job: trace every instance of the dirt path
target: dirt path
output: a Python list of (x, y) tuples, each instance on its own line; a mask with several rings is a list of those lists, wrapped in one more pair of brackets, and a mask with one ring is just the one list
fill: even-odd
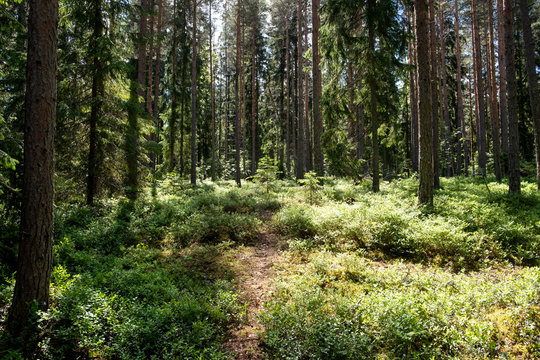
[(260, 335), (264, 329), (257, 319), (257, 315), (261, 312), (265, 301), (271, 291), (271, 283), (274, 276), (274, 265), (279, 263), (283, 260), (278, 251), (278, 236), (273, 233), (269, 225), (272, 215), (269, 211), (261, 215), (262, 223), (257, 243), (240, 249), (236, 255), (236, 274), (242, 299), (246, 304), (246, 317), (244, 321), (230, 331), (230, 337), (225, 346), (229, 351), (237, 354), (235, 360), (257, 360), (265, 358), (260, 348)]

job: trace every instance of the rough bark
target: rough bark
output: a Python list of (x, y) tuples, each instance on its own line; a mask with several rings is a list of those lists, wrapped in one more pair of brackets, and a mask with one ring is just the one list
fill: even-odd
[(408, 42), (409, 81), (409, 99), (410, 105), (411, 139), (410, 138), (411, 146), (411, 164), (413, 173), (418, 171), (418, 117), (417, 89), (416, 82), (416, 57), (415, 40), (412, 33), (412, 29), (414, 26), (414, 19), (412, 18), (409, 10), (407, 10), (407, 23), (409, 27), (410, 36)]
[(440, 189), (439, 168), (439, 130), (438, 105), (438, 85), (437, 76), (438, 72), (437, 47), (435, 14), (434, 1), (436, 0), (429, 0), (429, 23), (430, 45), (430, 51), (431, 71), (430, 75), (431, 91), (431, 97), (432, 134), (433, 177), (434, 189)]
[(7, 331), (16, 338), (21, 337), (29, 351), (35, 345), (32, 341), (37, 330), (32, 308), (35, 303), (38, 310), (47, 310), (49, 305), (49, 290), (53, 259), (54, 203), (54, 136), (57, 94), (57, 47), (58, 1), (29, 0), (27, 63), (25, 106), (23, 179), (20, 239), (15, 289), (7, 323)]
[(516, 76), (514, 38), (512, 0), (504, 0), (503, 18), (505, 42), (506, 76), (507, 83), (508, 109), (509, 145), (509, 194), (515, 194), (520, 193), (520, 163), (519, 144), (518, 121), (518, 94)]
[(214, 86), (213, 52), (213, 40), (212, 7), (212, 1), (210, 0), (209, 5), (209, 19), (210, 27), (209, 46), (210, 68), (210, 90), (211, 100), (210, 98), (211, 106), (211, 154), (212, 158), (211, 167), (211, 175), (212, 181), (216, 181), (216, 146), (215, 111)]
[(321, 142), (321, 138), (323, 131), (323, 123), (322, 114), (320, 106), (320, 101), (322, 94), (322, 87), (320, 65), (319, 38), (320, 20), (319, 12), (320, 4), (320, 0), (312, 0), (312, 43), (313, 61), (312, 65), (313, 79), (313, 89), (312, 104), (313, 118), (313, 130), (314, 134), (313, 138), (314, 164), (314, 169), (318, 176), (324, 176), (324, 169), (323, 156)]
[(418, 74), (419, 78), (418, 85), (419, 129), (420, 148), (419, 157), (419, 182), (418, 201), (420, 205), (433, 206), (433, 174), (432, 137), (431, 104), (429, 50), (430, 45), (428, 17), (428, 0), (415, 0), (417, 52), (418, 58)]
[[(372, 159), (372, 188), (373, 192), (379, 192), (379, 149), (378, 130), (379, 124), (377, 106), (377, 86), (374, 71), (370, 71), (367, 77), (367, 80), (369, 88), (369, 101), (371, 121)], [(368, 17), (367, 21), (368, 31), (368, 56), (370, 64), (374, 64), (375, 60), (375, 25), (372, 18)], [(376, 6), (376, 0), (368, 0), (367, 5), (368, 9), (367, 10), (368, 14), (374, 14)]]
[(172, 52), (171, 75), (171, 82), (172, 84), (170, 89), (171, 97), (171, 113), (169, 119), (169, 141), (168, 152), (169, 172), (173, 171), (176, 166), (175, 154), (176, 134), (178, 102), (177, 91), (177, 76), (176, 72), (178, 48), (177, 47), (177, 27), (175, 22), (177, 15), (177, 0), (173, 0), (173, 17)]
[(480, 30), (478, 18), (477, 4), (478, 0), (472, 0), (471, 7), (473, 27), (473, 39), (474, 45), (473, 56), (475, 83), (475, 93), (477, 108), (476, 107), (477, 121), (477, 139), (478, 161), (478, 171), (482, 177), (486, 175), (487, 155), (486, 133), (485, 116), (484, 89), (482, 71), (482, 57), (480, 41)]
[(536, 150), (537, 182), (537, 186), (540, 191), (540, 96), (538, 86), (538, 76), (536, 72), (534, 45), (529, 14), (528, 4), (527, 0), (520, 0), (520, 5), (521, 21), (523, 33), (525, 59), (526, 63), (528, 85), (534, 131)]
[(192, 185), (196, 185), (197, 147), (196, 148), (197, 138), (197, 64), (196, 66), (197, 58), (197, 0), (193, 0), (192, 38), (192, 59), (191, 76), (192, 74), (191, 83), (191, 154), (191, 171), (190, 176)]
[(256, 128), (256, 49), (255, 44), (256, 30), (254, 27), (252, 38), (252, 47), (251, 80), (251, 90), (252, 94), (251, 105), (251, 142), (252, 147), (251, 152), (251, 174), (254, 175), (257, 169), (257, 144), (256, 137), (257, 139)]
[(240, 165), (240, 129), (241, 125), (240, 112), (240, 99), (239, 88), (242, 74), (241, 73), (241, 65), (240, 67), (241, 59), (241, 0), (237, 0), (236, 32), (236, 71), (235, 94), (235, 113), (236, 111), (235, 132), (234, 134), (235, 138), (235, 180), (239, 188), (241, 186)]
[[(154, 69), (154, 86), (153, 113), (154, 123), (155, 121), (156, 134), (155, 141), (159, 142), (160, 140), (162, 128), (162, 123), (159, 116), (159, 96), (160, 92), (161, 72), (161, 44), (162, 26), (162, 22), (163, 0), (158, 0), (158, 15), (157, 19), (156, 40), (157, 45), (156, 48), (156, 57)], [(160, 154), (157, 154), (156, 159), (157, 164), (161, 164), (161, 158)]]
[(460, 129), (458, 136), (458, 168), (458, 174), (461, 174), (462, 167), (460, 159), (463, 159), (463, 171), (466, 177), (468, 174), (469, 156), (468, 152), (466, 126), (464, 113), (464, 109), (462, 89), (462, 73), (461, 52), (460, 29), (458, 0), (454, 2), (455, 20), (456, 52), (456, 62), (457, 72), (456, 76), (457, 86), (457, 114), (456, 112), (457, 119), (457, 123)]
[(290, 65), (289, 44), (290, 42), (288, 17), (286, 23), (286, 77), (286, 164), (287, 174), (290, 175), (291, 169), (291, 144), (290, 131), (291, 133), (290, 124)]
[[(505, 40), (503, 0), (497, 0), (497, 11), (498, 33), (498, 54), (499, 76), (499, 97), (500, 105), (499, 109), (500, 113), (501, 139), (501, 147), (503, 152), (508, 153), (509, 150), (508, 145), (508, 114), (507, 93), (506, 68), (505, 47), (506, 49)], [(505, 163), (505, 169), (507, 166)]]
[(449, 115), (448, 100), (447, 78), (446, 69), (446, 47), (445, 34), (444, 19), (443, 2), (439, 0), (439, 18), (440, 40), (441, 75), (441, 119), (444, 121), (446, 133), (445, 131), (446, 138), (445, 145), (446, 177), (449, 177), (453, 175), (454, 163), (454, 155), (452, 149), (452, 129)]
[(304, 111), (303, 104), (304, 100), (303, 95), (303, 43), (302, 35), (303, 21), (302, 19), (303, 15), (303, 0), (298, 0), (297, 5), (298, 5), (297, 12), (297, 33), (298, 47), (297, 62), (298, 60), (297, 69), (297, 87), (298, 95), (297, 99), (298, 103), (297, 114), (298, 112), (297, 124), (298, 128), (297, 137), (297, 148), (296, 175), (297, 179), (303, 179), (305, 168), (304, 129)]

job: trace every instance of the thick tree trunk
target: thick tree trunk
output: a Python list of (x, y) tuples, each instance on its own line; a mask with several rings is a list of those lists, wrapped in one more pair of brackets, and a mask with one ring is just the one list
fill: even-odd
[(415, 0), (416, 24), (416, 31), (418, 62), (418, 68), (419, 82), (418, 86), (419, 122), (420, 153), (419, 160), (419, 182), (418, 201), (420, 205), (433, 206), (433, 171), (432, 140), (433, 130), (432, 132), (430, 77), (430, 67), (429, 63), (430, 59), (429, 49), (430, 45), (428, 15), (428, 0)]
[(477, 116), (477, 129), (478, 169), (481, 176), (486, 176), (487, 154), (485, 116), (484, 89), (483, 83), (482, 58), (480, 39), (480, 30), (478, 18), (477, 3), (478, 0), (472, 0), (471, 7), (473, 27), (473, 39), (474, 43), (473, 52), (473, 56), (475, 80), (475, 92), (477, 108), (476, 110)]
[(324, 176), (324, 169), (323, 156), (321, 142), (321, 138), (323, 131), (323, 123), (322, 114), (320, 106), (320, 101), (322, 94), (322, 87), (320, 65), (319, 38), (320, 20), (319, 12), (320, 4), (320, 0), (312, 0), (312, 45), (313, 61), (312, 65), (313, 79), (313, 96), (312, 100), (313, 122), (313, 128), (314, 136), (313, 140), (314, 160), (314, 168), (318, 176)]
[(528, 85), (534, 131), (536, 150), (537, 180), (537, 186), (540, 191), (540, 96), (538, 86), (538, 77), (536, 70), (534, 47), (534, 43), (532, 35), (530, 18), (527, 0), (520, 0), (521, 21), (523, 33), (525, 59), (526, 63)]
[(302, 33), (303, 21), (303, 0), (298, 0), (297, 17), (297, 33), (298, 49), (297, 62), (298, 60), (297, 69), (297, 76), (298, 106), (297, 110), (298, 116), (297, 122), (298, 128), (297, 139), (297, 143), (296, 174), (297, 179), (303, 179), (304, 175), (305, 158), (304, 139), (304, 114), (303, 101), (304, 103), (303, 94), (303, 45)]
[(197, 0), (193, 0), (193, 6), (192, 47), (191, 88), (191, 160), (191, 175), (190, 177), (192, 185), (196, 185), (197, 148), (196, 146), (197, 140)]
[(102, 17), (101, 0), (95, 3), (93, 23), (93, 34), (90, 47), (93, 55), (92, 64), (92, 86), (91, 103), (89, 142), (88, 165), (88, 172), (86, 201), (87, 205), (93, 205), (94, 201), (94, 197), (97, 191), (97, 184), (99, 175), (101, 158), (100, 154), (100, 143), (98, 127), (100, 118), (102, 114), (102, 106), (105, 93), (104, 82), (105, 68), (104, 70), (101, 58), (100, 59), (101, 50), (99, 46), (100, 40), (103, 36), (104, 26)]
[(214, 88), (214, 80), (213, 57), (213, 37), (212, 10), (212, 0), (210, 0), (209, 5), (209, 15), (210, 31), (209, 42), (210, 72), (210, 90), (211, 100), (210, 98), (211, 106), (211, 155), (212, 159), (211, 166), (211, 177), (212, 181), (216, 181), (216, 140), (215, 111)]
[(439, 135), (438, 102), (438, 83), (437, 79), (438, 69), (437, 50), (436, 29), (434, 0), (429, 0), (429, 22), (430, 44), (431, 58), (430, 56), (431, 66), (430, 80), (431, 86), (431, 99), (432, 135), (433, 177), (434, 189), (440, 189), (439, 168)]
[(57, 47), (58, 1), (48, 1), (30, 0), (29, 5), (27, 63), (25, 109), (23, 181), (20, 237), (15, 289), (7, 323), (7, 331), (16, 338), (22, 335), (24, 345), (30, 352), (35, 345), (34, 340), (37, 329), (32, 309), (35, 302), (38, 310), (47, 310), (49, 305), (49, 290), (53, 259), (54, 197), (54, 135), (56, 112), (57, 86)]
[[(499, 107), (500, 114), (501, 136), (501, 146), (503, 152), (508, 153), (509, 149), (508, 144), (508, 112), (507, 93), (506, 68), (505, 47), (506, 49), (505, 41), (504, 18), (503, 0), (497, 0), (497, 11), (498, 33), (498, 54), (499, 76), (499, 91), (500, 109)], [(508, 164), (504, 164), (505, 172)]]
[(241, 186), (240, 163), (240, 132), (241, 122), (240, 98), (239, 89), (242, 76), (240, 62), (241, 64), (241, 0), (237, 0), (236, 34), (236, 71), (235, 94), (235, 110), (236, 114), (235, 131), (235, 180), (239, 188)]
[(488, 87), (490, 103), (491, 133), (492, 136), (493, 150), (494, 170), (496, 178), (499, 183), (502, 179), (502, 175), (500, 158), (500, 141), (499, 118), (499, 114), (497, 92), (497, 87), (495, 75), (495, 59), (494, 40), (493, 17), (493, 4), (492, 0), (488, 0), (487, 4), (488, 6), (488, 21), (489, 33), (488, 48), (489, 52), (488, 63)]
[(508, 99), (508, 116), (509, 138), (509, 193), (512, 194), (520, 193), (520, 163), (519, 144), (518, 121), (517, 117), (519, 112), (518, 105), (515, 60), (514, 38), (512, 0), (504, 0), (504, 8), (503, 12), (505, 43), (506, 75)]
[(417, 88), (416, 73), (416, 69), (415, 40), (412, 35), (414, 24), (414, 19), (412, 18), (409, 10), (407, 10), (407, 22), (411, 35), (408, 42), (408, 51), (409, 73), (409, 90), (411, 133), (411, 164), (413, 172), (418, 172), (418, 118)]
[(454, 2), (455, 20), (456, 52), (456, 63), (457, 73), (456, 77), (457, 85), (457, 114), (456, 112), (457, 120), (457, 124), (461, 130), (458, 134), (458, 174), (461, 174), (462, 167), (460, 159), (463, 159), (463, 169), (465, 176), (468, 176), (468, 169), (469, 157), (468, 152), (466, 126), (464, 112), (464, 108), (462, 90), (462, 73), (461, 52), (460, 29), (458, 0)]
[(454, 163), (454, 155), (452, 149), (452, 129), (449, 115), (448, 100), (447, 78), (446, 69), (446, 49), (445, 34), (444, 19), (443, 2), (439, 0), (439, 18), (440, 40), (441, 70), (441, 91), (442, 95), (441, 108), (441, 117), (445, 123), (446, 137), (445, 149), (446, 171), (446, 177), (449, 177), (453, 175)]

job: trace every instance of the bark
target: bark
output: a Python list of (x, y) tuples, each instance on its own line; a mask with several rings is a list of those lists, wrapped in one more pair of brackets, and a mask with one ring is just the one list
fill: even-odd
[(418, 201), (420, 205), (433, 206), (433, 168), (432, 129), (431, 108), (429, 50), (430, 45), (428, 17), (428, 0), (415, 0), (416, 24), (417, 53), (418, 57), (418, 74), (419, 78), (418, 85), (419, 129), (420, 148), (419, 157), (419, 182)]
[(297, 84), (298, 98), (297, 96), (298, 103), (297, 107), (298, 117), (297, 122), (298, 128), (297, 139), (297, 143), (296, 174), (297, 179), (303, 179), (304, 175), (305, 158), (304, 139), (304, 116), (303, 101), (304, 103), (303, 94), (303, 81), (302, 77), (303, 73), (303, 53), (302, 26), (303, 22), (302, 18), (303, 14), (303, 0), (298, 0), (297, 17), (297, 33), (298, 47), (297, 62), (298, 60), (297, 69)]
[(478, 18), (477, 3), (478, 0), (472, 0), (471, 7), (473, 26), (473, 40), (474, 44), (473, 51), (474, 73), (475, 77), (475, 92), (477, 108), (476, 110), (477, 116), (477, 139), (478, 161), (478, 170), (481, 176), (486, 176), (487, 152), (486, 136), (485, 115), (484, 90), (482, 71), (482, 58), (480, 40), (480, 30)]
[(102, 17), (101, 0), (99, 0), (95, 5), (93, 23), (93, 34), (90, 47), (93, 55), (92, 64), (92, 81), (91, 110), (89, 122), (90, 127), (89, 140), (88, 167), (87, 192), (86, 203), (91, 206), (94, 202), (94, 197), (97, 191), (97, 185), (100, 168), (100, 142), (98, 129), (100, 117), (102, 116), (102, 109), (105, 92), (104, 83), (105, 70), (100, 56), (101, 52), (99, 44), (104, 32), (104, 26)]
[(58, 1), (47, 1), (29, 0), (27, 63), (25, 106), (23, 181), (20, 237), (16, 281), (13, 299), (7, 322), (7, 331), (15, 337), (21, 336), (25, 347), (32, 352), (37, 330), (36, 318), (32, 310), (34, 302), (39, 310), (47, 311), (49, 304), (49, 290), (53, 259), (54, 202), (54, 135), (56, 112), (57, 86), (57, 76)]
[(494, 40), (493, 17), (493, 4), (492, 0), (488, 0), (487, 4), (488, 6), (488, 21), (489, 33), (488, 48), (489, 52), (488, 65), (488, 78), (489, 84), (488, 88), (490, 101), (490, 108), (491, 130), (493, 149), (494, 170), (496, 178), (499, 183), (502, 179), (502, 175), (500, 157), (500, 139), (499, 118), (499, 114), (497, 94), (497, 88), (495, 74), (495, 59)]
[[(498, 33), (498, 54), (499, 76), (499, 95), (500, 105), (499, 109), (500, 113), (501, 135), (501, 147), (503, 152), (508, 153), (509, 149), (508, 144), (508, 110), (507, 93), (506, 68), (506, 62), (505, 51), (506, 53), (504, 22), (503, 0), (497, 0), (497, 11)], [(507, 166), (505, 163), (505, 169)]]
[[(154, 71), (154, 88), (153, 111), (153, 117), (155, 122), (156, 130), (156, 141), (159, 142), (161, 137), (162, 125), (159, 115), (159, 100), (161, 76), (161, 42), (162, 26), (162, 22), (163, 0), (158, 0), (158, 8), (157, 29), (157, 33), (156, 40), (157, 44), (156, 51), (156, 57)], [(156, 160), (157, 164), (161, 163), (161, 155), (157, 153)]]
[(520, 193), (520, 158), (519, 149), (518, 116), (519, 109), (518, 108), (517, 87), (516, 76), (514, 38), (512, 0), (504, 0), (503, 18), (505, 42), (506, 76), (507, 83), (508, 107), (509, 148), (509, 194), (515, 194)]
[[(369, 100), (371, 121), (372, 153), (372, 188), (373, 192), (379, 192), (379, 149), (378, 130), (379, 124), (377, 106), (377, 98), (376, 94), (377, 90), (377, 86), (374, 72), (370, 71), (367, 77), (367, 80), (369, 88)], [(368, 28), (368, 55), (370, 64), (374, 64), (375, 60), (375, 26), (372, 18), (368, 16), (367, 22)], [(368, 14), (375, 14), (376, 2), (375, 0), (368, 0), (367, 5), (368, 9), (367, 10)]]
[(256, 50), (255, 45), (256, 29), (253, 29), (252, 44), (252, 51), (251, 88), (252, 93), (251, 122), (251, 140), (252, 144), (251, 155), (251, 174), (254, 175), (256, 171), (257, 167), (256, 138), (256, 78)]
[(411, 163), (413, 172), (418, 172), (418, 118), (417, 88), (416, 83), (416, 71), (415, 40), (412, 33), (412, 29), (414, 26), (414, 21), (411, 17), (410, 11), (407, 9), (407, 23), (409, 27), (410, 36), (408, 43), (409, 78), (409, 93), (411, 130)]
[(525, 0), (520, 0), (520, 5), (521, 21), (523, 33), (525, 59), (526, 63), (528, 87), (534, 131), (536, 150), (537, 180), (537, 187), (540, 191), (540, 96), (538, 86), (538, 77), (536, 70), (534, 47), (534, 42), (532, 34), (530, 17), (529, 16), (528, 2)]
[(445, 149), (446, 169), (446, 176), (449, 177), (453, 175), (454, 163), (454, 155), (452, 149), (452, 129), (449, 115), (448, 102), (447, 76), (446, 71), (446, 49), (444, 20), (443, 3), (439, 0), (439, 17), (441, 64), (441, 90), (442, 94), (441, 109), (441, 117), (445, 123), (446, 137)]
[(191, 172), (190, 176), (192, 185), (196, 185), (197, 148), (196, 146), (197, 140), (197, 0), (193, 0), (192, 46), (191, 83), (191, 155)]
[(288, 19), (287, 17), (286, 26), (286, 81), (286, 164), (287, 174), (290, 175), (291, 169), (291, 144), (290, 131), (291, 133), (290, 124), (290, 67), (289, 42), (290, 44), (289, 29)]
[(313, 61), (312, 65), (313, 81), (312, 109), (313, 113), (313, 134), (314, 168), (318, 176), (324, 176), (324, 163), (321, 142), (321, 138), (323, 131), (323, 125), (322, 112), (320, 106), (320, 101), (322, 94), (322, 87), (320, 65), (319, 38), (320, 20), (319, 12), (320, 4), (320, 0), (312, 0), (312, 45)]
[(431, 58), (430, 56), (431, 66), (430, 80), (431, 84), (431, 96), (432, 134), (433, 177), (434, 189), (440, 189), (439, 168), (439, 131), (438, 106), (438, 83), (437, 79), (438, 69), (438, 64), (436, 48), (437, 48), (436, 33), (434, 0), (429, 0), (429, 22), (430, 44)]
[(241, 186), (240, 165), (240, 129), (241, 125), (240, 112), (240, 101), (239, 90), (241, 74), (241, 65), (240, 67), (241, 59), (241, 28), (241, 0), (237, 0), (237, 5), (236, 30), (236, 71), (235, 94), (235, 110), (236, 114), (235, 131), (235, 180), (239, 188)]
[(209, 50), (210, 54), (210, 90), (211, 100), (210, 98), (211, 106), (211, 154), (212, 158), (211, 167), (211, 175), (212, 181), (216, 181), (216, 141), (215, 118), (215, 111), (214, 88), (214, 80), (213, 57), (213, 42), (212, 35), (213, 37), (212, 20), (212, 1), (210, 0), (209, 5), (209, 12), (210, 34), (209, 38), (210, 46)]
[(460, 129), (458, 136), (459, 141), (458, 142), (458, 174), (461, 174), (462, 167), (460, 159), (463, 159), (463, 170), (466, 177), (468, 174), (468, 162), (469, 157), (468, 152), (466, 126), (464, 114), (464, 110), (462, 90), (462, 74), (461, 51), (459, 16), (458, 0), (454, 1), (455, 19), (456, 52), (456, 61), (457, 73), (456, 77), (457, 85), (457, 95), (456, 93), (457, 101), (457, 124)]
[[(305, 123), (304, 127), (305, 133), (305, 167), (308, 172), (313, 170), (312, 154), (311, 147), (311, 141), (309, 109), (309, 78), (308, 73), (302, 72), (304, 79), (304, 84), (305, 88), (304, 95), (304, 105)], [(306, 3), (306, 12), (304, 16), (304, 42), (307, 49), (308, 43), (308, 24), (307, 7)], [(307, 58), (304, 61), (304, 68), (307, 68), (309, 65)]]
[[(153, 119), (153, 77), (154, 55), (154, 16), (153, 14), (155, 6), (155, 0), (149, 0), (149, 10), (150, 14), (149, 29), (149, 42), (148, 65), (147, 81), (146, 94), (146, 103), (147, 113), (150, 119)], [(153, 169), (155, 169), (156, 161), (156, 154), (151, 149), (149, 153), (150, 162)], [(155, 141), (155, 136), (154, 129), (152, 129), (149, 136), (149, 141)]]
[(177, 0), (173, 0), (173, 16), (172, 53), (171, 76), (171, 81), (172, 85), (170, 90), (171, 96), (171, 114), (169, 120), (169, 141), (168, 152), (169, 172), (172, 172), (176, 166), (175, 154), (176, 134), (178, 102), (177, 93), (177, 77), (176, 73), (177, 57), (177, 28), (176, 24), (177, 10)]

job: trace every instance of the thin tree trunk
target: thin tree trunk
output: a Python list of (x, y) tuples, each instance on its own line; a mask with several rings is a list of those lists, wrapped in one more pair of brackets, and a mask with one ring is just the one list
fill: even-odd
[[(508, 117), (507, 86), (506, 75), (505, 40), (503, 0), (497, 0), (497, 11), (498, 33), (498, 54), (499, 76), (499, 95), (500, 105), (499, 109), (500, 113), (501, 137), (501, 147), (503, 152), (507, 153), (509, 152), (508, 141)], [(508, 164), (504, 164), (505, 172)]]
[(303, 0), (298, 0), (297, 21), (297, 30), (298, 50), (297, 59), (298, 63), (297, 68), (297, 76), (298, 106), (297, 110), (298, 114), (297, 125), (298, 125), (297, 142), (297, 152), (296, 175), (297, 179), (303, 179), (305, 170), (304, 168), (305, 164), (304, 133), (303, 94), (303, 81), (302, 77), (303, 73), (303, 53), (302, 26), (303, 22), (302, 18), (303, 14)]
[(15, 338), (23, 335), (24, 347), (30, 352), (34, 350), (37, 328), (32, 309), (35, 303), (38, 310), (47, 311), (49, 304), (49, 290), (53, 259), (54, 207), (54, 135), (56, 112), (57, 86), (57, 77), (58, 1), (49, 1), (29, 0), (27, 61), (25, 107), (23, 184), (19, 250), (15, 289), (7, 323), (7, 331)]
[(478, 20), (477, 3), (478, 0), (472, 0), (471, 6), (473, 27), (473, 35), (474, 47), (473, 56), (475, 79), (475, 91), (477, 107), (477, 126), (478, 130), (477, 137), (478, 159), (478, 170), (481, 176), (486, 176), (487, 155), (486, 136), (485, 115), (484, 92), (482, 70), (482, 58), (480, 40), (480, 29)]
[[(378, 130), (379, 124), (377, 106), (377, 88), (375, 74), (371, 70), (367, 77), (369, 89), (369, 100), (370, 106), (371, 126), (372, 148), (372, 188), (373, 192), (379, 192), (379, 149)], [(375, 64), (375, 26), (374, 21), (371, 16), (368, 16), (367, 20), (368, 30), (368, 59), (370, 64)], [(367, 10), (368, 14), (371, 15), (375, 13), (376, 4), (376, 0), (368, 0), (367, 5), (368, 9)]]
[(172, 38), (172, 53), (171, 76), (171, 81), (172, 85), (170, 89), (171, 97), (171, 114), (169, 120), (169, 143), (168, 150), (169, 172), (171, 172), (176, 168), (175, 154), (176, 134), (178, 98), (177, 97), (177, 77), (176, 73), (177, 57), (177, 28), (176, 24), (177, 10), (177, 0), (173, 0), (173, 18), (172, 31), (173, 31)]
[(534, 47), (534, 43), (532, 35), (530, 18), (529, 15), (528, 2), (525, 0), (520, 0), (521, 21), (523, 33), (525, 59), (526, 63), (528, 85), (534, 131), (536, 150), (537, 182), (537, 186), (540, 191), (540, 96), (538, 86), (538, 77), (536, 70)]
[(458, 174), (461, 174), (462, 167), (460, 159), (463, 159), (463, 169), (465, 176), (468, 176), (468, 152), (466, 126), (464, 114), (464, 110), (462, 90), (462, 74), (461, 51), (459, 16), (459, 10), (458, 5), (459, 1), (454, 1), (455, 19), (456, 53), (456, 63), (457, 73), (456, 77), (457, 85), (457, 123), (460, 129), (458, 136)]
[(432, 135), (433, 177), (434, 189), (440, 189), (439, 168), (439, 136), (438, 101), (438, 83), (437, 79), (438, 69), (438, 64), (436, 48), (437, 48), (435, 15), (434, 0), (429, 0), (430, 45), (431, 57), (431, 74), (430, 78), (431, 86), (431, 95), (432, 129), (433, 135)]
[(213, 37), (212, 10), (212, 0), (210, 0), (209, 5), (209, 15), (210, 31), (209, 42), (210, 50), (209, 48), (210, 64), (210, 90), (211, 100), (210, 98), (211, 106), (211, 138), (212, 136), (211, 145), (211, 154), (212, 158), (211, 167), (211, 177), (212, 181), (216, 181), (216, 141), (215, 118), (215, 110), (214, 87), (214, 80), (213, 57), (213, 42), (212, 35)]
[(446, 70), (446, 49), (444, 19), (443, 2), (439, 0), (439, 17), (441, 64), (441, 90), (442, 94), (441, 109), (441, 117), (444, 121), (446, 130), (445, 156), (446, 160), (446, 176), (449, 177), (453, 175), (454, 163), (454, 155), (452, 149), (452, 128), (449, 115), (448, 102), (447, 77)]
[(414, 28), (414, 21), (411, 17), (410, 11), (407, 9), (407, 22), (409, 29), (410, 35), (408, 43), (408, 60), (410, 68), (409, 69), (409, 96), (410, 106), (411, 136), (411, 163), (413, 172), (418, 172), (418, 110), (416, 78), (416, 72), (415, 40), (412, 35), (412, 28)]
[(290, 41), (289, 34), (289, 29), (288, 16), (286, 22), (286, 77), (286, 163), (287, 175), (290, 175), (291, 169), (291, 144), (290, 131), (291, 133), (290, 124), (290, 64), (289, 45)]
[[(302, 72), (304, 77), (304, 84), (305, 88), (304, 95), (304, 105), (305, 123), (304, 127), (305, 133), (305, 167), (308, 172), (313, 170), (312, 152), (311, 147), (311, 142), (309, 102), (309, 77), (308, 73)], [(307, 50), (308, 42), (308, 25), (307, 6), (306, 2), (306, 8), (304, 16), (304, 42)], [(304, 61), (304, 68), (307, 68), (309, 65), (307, 58)]]
[(428, 0), (415, 0), (416, 24), (416, 31), (418, 62), (419, 88), (418, 98), (419, 110), (419, 136), (420, 142), (419, 165), (419, 182), (418, 201), (420, 205), (433, 206), (433, 163), (432, 148), (433, 144), (432, 140), (433, 130), (432, 132), (430, 81), (430, 67), (429, 62), (430, 56), (429, 52), (430, 42), (429, 35)]
[(488, 73), (490, 106), (491, 129), (493, 148), (493, 155), (495, 176), (499, 183), (502, 179), (502, 175), (500, 158), (500, 138), (499, 119), (499, 115), (495, 69), (496, 66), (495, 61), (494, 38), (493, 19), (493, 0), (488, 0), (487, 4), (488, 6), (488, 19), (489, 35), (488, 48), (489, 52), (488, 65), (489, 72)]
[(313, 80), (313, 94), (312, 98), (313, 124), (314, 140), (313, 138), (314, 161), (314, 168), (318, 176), (324, 176), (324, 163), (321, 142), (321, 138), (323, 131), (323, 123), (322, 114), (320, 106), (320, 101), (322, 94), (322, 87), (320, 65), (319, 38), (320, 20), (319, 12), (320, 4), (320, 0), (312, 0), (312, 46), (313, 60), (312, 64)]
[(256, 63), (255, 50), (256, 52), (255, 43), (256, 29), (253, 29), (252, 46), (252, 55), (251, 88), (252, 93), (251, 122), (251, 135), (252, 139), (251, 160), (251, 174), (254, 175), (256, 171), (257, 167), (256, 141), (256, 80)]
[(86, 201), (87, 205), (93, 205), (94, 201), (94, 197), (97, 191), (97, 185), (100, 168), (100, 143), (98, 129), (100, 117), (102, 116), (102, 109), (105, 92), (104, 83), (104, 77), (105, 73), (100, 55), (101, 51), (99, 46), (100, 40), (103, 36), (104, 26), (102, 17), (101, 0), (98, 0), (95, 6), (93, 24), (93, 35), (91, 41), (91, 45), (93, 57), (92, 79), (91, 110), (89, 122), (90, 127), (89, 140), (88, 167), (87, 194)]
[(241, 65), (240, 67), (241, 59), (241, 38), (240, 40), (241, 33), (240, 29), (241, 25), (241, 0), (237, 0), (237, 5), (236, 30), (236, 71), (235, 94), (235, 109), (236, 113), (235, 136), (235, 179), (238, 187), (242, 186), (241, 185), (240, 166), (240, 129), (241, 125), (240, 112), (240, 101), (239, 90), (241, 74)]
[(196, 185), (197, 148), (196, 146), (197, 140), (197, 0), (193, 0), (193, 5), (192, 48), (192, 62), (191, 73), (192, 77), (191, 82), (191, 155), (191, 184)]
[[(150, 14), (149, 29), (149, 43), (148, 64), (147, 71), (148, 69), (147, 77), (146, 100), (147, 113), (149, 117), (153, 122), (153, 78), (154, 56), (154, 16), (155, 0), (148, 0)], [(156, 155), (153, 150), (149, 150), (149, 156), (152, 168), (155, 169), (156, 161)], [(153, 128), (150, 133), (149, 140), (151, 141), (155, 141), (155, 135)]]
[[(163, 0), (158, 0), (158, 12), (157, 29), (156, 40), (157, 44), (156, 51), (156, 57), (154, 71), (154, 89), (153, 112), (153, 116), (156, 128), (156, 136), (155, 141), (160, 142), (162, 127), (161, 120), (159, 116), (159, 96), (160, 92), (161, 70), (161, 42), (162, 26), (162, 22)], [(161, 154), (157, 153), (156, 156), (156, 160), (157, 164), (161, 164)]]

